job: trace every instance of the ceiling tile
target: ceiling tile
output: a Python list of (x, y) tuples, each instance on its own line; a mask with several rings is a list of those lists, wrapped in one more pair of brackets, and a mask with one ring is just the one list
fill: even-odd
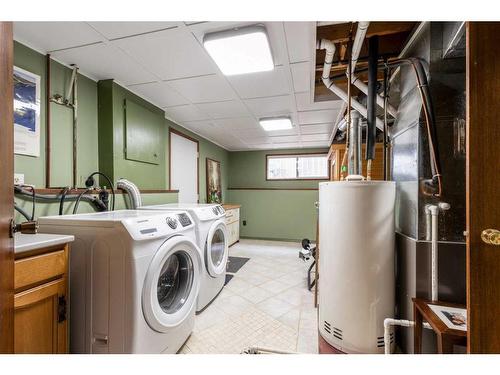
[(331, 110), (324, 110), (312, 111), (298, 112), (298, 120), (300, 124), (305, 124), (324, 123), (333, 122), (336, 118), (338, 111), (333, 109)]
[(273, 143), (273, 149), (287, 149), (298, 148), (302, 148), (302, 146), (300, 142), (287, 142), (283, 143)]
[(161, 107), (168, 107), (180, 105), (189, 104), (189, 101), (172, 88), (165, 82), (154, 82), (150, 83), (128, 86), (129, 89), (140, 96), (151, 101)]
[(174, 88), (182, 95), (190, 100), (191, 102), (196, 103), (212, 102), (230, 100), (235, 98), (234, 92), (226, 81), (221, 77), (217, 75), (212, 75), (208, 76), (196, 77), (169, 81), (169, 84)]
[(282, 66), (276, 68), (272, 71), (226, 77), (241, 98), (245, 99), (250, 98), (254, 98), (268, 96), (275, 96), (287, 94), (291, 91), (290, 83), (285, 68)]
[(239, 117), (249, 115), (248, 110), (242, 102), (238, 100), (234, 100), (230, 101), (226, 101), (209, 103), (201, 103), (197, 105), (198, 107), (213, 118), (215, 119), (230, 118)]
[(29, 46), (45, 53), (61, 49), (85, 45), (102, 41), (104, 38), (85, 22), (20, 22), (14, 22), (14, 39)]
[(246, 129), (238, 129), (236, 130), (237, 136), (241, 139), (253, 138), (260, 137), (267, 137), (268, 133), (261, 128), (263, 127), (258, 126), (258, 127)]
[(333, 122), (329, 122), (331, 123), (318, 124), (302, 125), (300, 126), (300, 130), (301, 134), (309, 134), (326, 133), (330, 133), (333, 129)]
[(209, 119), (209, 116), (204, 113), (198, 109), (195, 105), (190, 104), (188, 105), (184, 105), (165, 108), (165, 113), (166, 117), (180, 124), (190, 121), (205, 120)]
[(315, 22), (285, 22), (284, 25), (288, 49), (288, 53), (291, 63), (312, 60), (312, 52), (314, 51), (315, 35), (316, 28), (315, 26)]
[(216, 124), (225, 129), (254, 129), (260, 126), (256, 120), (252, 117), (248, 116), (249, 117), (242, 117), (225, 119), (221, 119), (215, 120)]
[(291, 64), (290, 67), (292, 75), (293, 83), (294, 88), (295, 92), (300, 92), (309, 91), (311, 87), (311, 71), (310, 73), (311, 66), (311, 62), (304, 62), (300, 63)]
[(328, 140), (326, 141), (302, 141), (302, 146), (305, 147), (325, 147), (325, 148), (329, 146), (329, 144)]
[(184, 121), (182, 125), (187, 128), (194, 130), (192, 131), (197, 131), (201, 130), (208, 131), (210, 130), (215, 131), (217, 128), (216, 124), (211, 120), (199, 120), (195, 121)]
[(313, 102), (310, 92), (302, 92), (300, 93), (296, 93), (295, 95), (297, 107), (298, 111), (305, 111), (327, 109), (339, 109), (342, 105), (343, 101), (339, 100), (325, 101), (317, 102)]
[(136, 35), (160, 30), (173, 28), (177, 27), (180, 23), (176, 22), (104, 22), (89, 22), (87, 23), (108, 39), (113, 39)]
[(242, 139), (245, 144), (250, 145), (266, 145), (264, 144), (270, 145), (272, 142), (271, 138), (267, 137), (260, 137), (248, 138), (249, 137)]
[(301, 140), (304, 141), (328, 141), (331, 134), (325, 133), (322, 134), (302, 134), (301, 136)]
[(295, 111), (295, 107), (293, 97), (292, 95), (285, 95), (281, 96), (268, 97), (249, 99), (243, 100), (253, 114), (257, 117), (269, 115), (269, 116), (278, 115), (287, 115), (290, 113)]
[(154, 81), (156, 77), (144, 69), (137, 63), (124, 53), (118, 49), (108, 44), (101, 43), (83, 47), (68, 49), (52, 53), (53, 57), (67, 64), (76, 64), (82, 72), (98, 80), (113, 79), (124, 85), (128, 85)]
[(275, 143), (296, 142), (298, 142), (300, 141), (300, 137), (297, 135), (292, 135), (288, 136), (273, 136), (271, 137), (274, 144)]
[(145, 67), (157, 75), (163, 80), (167, 80), (211, 74), (216, 73), (217, 69), (215, 65), (204, 49), (192, 35), (184, 29), (178, 29), (176, 28), (114, 41), (112, 43), (117, 45), (138, 61)]

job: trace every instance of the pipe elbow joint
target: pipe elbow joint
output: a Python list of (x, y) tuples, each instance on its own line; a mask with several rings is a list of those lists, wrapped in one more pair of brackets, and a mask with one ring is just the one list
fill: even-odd
[(331, 40), (327, 39), (321, 39), (317, 44), (317, 49), (325, 49), (327, 52), (328, 53), (334, 54), (336, 49), (335, 45)]

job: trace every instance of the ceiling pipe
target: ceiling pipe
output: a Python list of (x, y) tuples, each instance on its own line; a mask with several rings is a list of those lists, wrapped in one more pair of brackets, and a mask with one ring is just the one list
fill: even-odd
[[(352, 84), (355, 86), (362, 92), (366, 95), (368, 95), (368, 85), (363, 82), (359, 77), (353, 75), (353, 79)], [(397, 114), (397, 109), (388, 103), (387, 104), (387, 111), (392, 117), (396, 118)], [(376, 103), (379, 107), (384, 108), (384, 98), (378, 94), (376, 96)]]
[[(325, 58), (322, 76), (322, 80), (326, 87), (346, 103), (347, 103), (349, 99), (347, 93), (337, 85), (329, 78), (335, 50), (335, 44), (331, 41), (326, 39), (322, 39), (317, 43), (317, 48), (326, 50)], [(363, 117), (367, 117), (367, 108), (351, 97), (351, 106), (360, 113)], [(357, 55), (354, 55), (354, 51), (355, 44), (353, 44), (353, 63), (356, 62), (359, 55), (360, 46), (356, 46), (357, 50)], [(377, 126), (381, 131), (383, 128), (383, 122), (377, 118)], [(359, 26), (354, 43), (359, 39), (358, 35), (360, 28)], [(345, 105), (342, 109), (345, 110)], [(363, 37), (364, 39), (364, 32)]]

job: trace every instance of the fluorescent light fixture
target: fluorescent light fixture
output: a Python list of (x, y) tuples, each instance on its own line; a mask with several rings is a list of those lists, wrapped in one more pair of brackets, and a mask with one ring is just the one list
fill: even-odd
[(264, 118), (259, 120), (259, 122), (262, 127), (265, 131), (273, 131), (290, 129), (292, 128), (292, 124), (290, 118), (286, 117), (283, 117), (279, 118)]
[(206, 34), (203, 40), (203, 45), (224, 75), (228, 76), (274, 70), (274, 64), (271, 52), (270, 45), (266, 30), (262, 25), (251, 26), (224, 31)]

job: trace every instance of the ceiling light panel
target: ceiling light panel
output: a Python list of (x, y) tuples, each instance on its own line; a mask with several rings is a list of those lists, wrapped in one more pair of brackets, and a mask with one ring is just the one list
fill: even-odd
[(269, 41), (266, 30), (263, 26), (251, 26), (220, 32), (206, 34), (203, 40), (203, 45), (224, 75), (228, 76), (260, 72), (269, 71), (274, 69), (274, 64)]
[(292, 128), (291, 118), (264, 118), (259, 121), (259, 122), (263, 129), (267, 131), (274, 131), (290, 129)]

